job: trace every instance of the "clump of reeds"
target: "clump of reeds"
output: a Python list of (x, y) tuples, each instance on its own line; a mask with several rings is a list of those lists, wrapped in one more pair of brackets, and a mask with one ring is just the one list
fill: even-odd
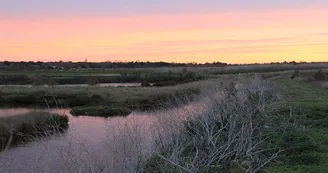
[(87, 106), (85, 107), (76, 107), (71, 110), (71, 114), (75, 116), (85, 115), (92, 116), (106, 117), (115, 116), (125, 116), (129, 115), (132, 111), (129, 109), (124, 107), (114, 106)]
[(5, 150), (13, 146), (26, 142), (28, 142), (37, 138), (44, 137), (55, 133), (62, 132), (68, 128), (68, 117), (63, 115), (55, 114), (47, 112), (28, 112), (30, 113), (21, 114), (10, 116), (4, 117), (0, 117), (0, 150)]

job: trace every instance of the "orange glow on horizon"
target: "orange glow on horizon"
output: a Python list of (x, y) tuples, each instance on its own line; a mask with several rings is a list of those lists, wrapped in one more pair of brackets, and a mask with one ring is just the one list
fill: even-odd
[(314, 10), (288, 10), (252, 11), (206, 14), (181, 14), (126, 17), (115, 17), (93, 16), (85, 17), (30, 19), (0, 19), (0, 61), (8, 60), (15, 61), (83, 61), (87, 59), (91, 61), (157, 61), (180, 62), (207, 62), (218, 61), (230, 63), (244, 63), (288, 61), (326, 61), (328, 53), (328, 23), (325, 22), (328, 17), (328, 11), (324, 10), (312, 9)]

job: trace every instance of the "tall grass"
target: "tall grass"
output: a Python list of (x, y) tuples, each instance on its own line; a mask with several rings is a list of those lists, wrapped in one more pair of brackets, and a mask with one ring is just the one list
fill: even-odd
[(5, 107), (21, 106), (26, 107), (34, 106), (35, 107), (64, 107), (87, 106), (110, 106), (114, 105), (116, 106), (127, 107), (134, 110), (147, 110), (161, 107), (161, 103), (169, 97), (179, 97), (179, 99), (183, 99), (187, 95), (198, 95), (200, 90), (199, 88), (203, 88), (204, 86), (215, 85), (217, 80), (209, 80), (205, 81), (201, 81), (170, 87), (138, 87), (134, 88), (126, 87), (119, 88), (90, 86), (88, 87), (60, 88), (35, 87), (31, 88), (7, 87), (0, 88), (0, 106)]
[(56, 114), (45, 112), (30, 112), (28, 113), (22, 114), (3, 117), (0, 117), (0, 150), (6, 150), (11, 147), (22, 143), (31, 141), (37, 138), (43, 137), (59, 132), (61, 132), (68, 128), (68, 117)]

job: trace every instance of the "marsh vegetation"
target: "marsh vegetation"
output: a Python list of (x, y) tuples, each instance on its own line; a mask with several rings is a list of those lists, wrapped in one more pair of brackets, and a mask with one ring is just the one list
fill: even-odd
[[(328, 138), (326, 134), (327, 123), (328, 91), (323, 85), (327, 80), (327, 71), (323, 69), (307, 70), (296, 67), (285, 71), (275, 71), (259, 73), (247, 73), (237, 74), (207, 73), (203, 70), (201, 75), (209, 79), (185, 83), (173, 86), (155, 87), (146, 86), (142, 87), (104, 87), (96, 86), (65, 88), (39, 86), (30, 88), (10, 87), (4, 87), (0, 89), (0, 100), (3, 107), (19, 106), (24, 107), (41, 107), (70, 108), (72, 115), (91, 115), (107, 117), (101, 118), (84, 116), (78, 117), (68, 116), (73, 125), (68, 128), (67, 136), (61, 140), (69, 143), (69, 145), (57, 144), (60, 150), (46, 148), (41, 150), (38, 145), (34, 144), (40, 150), (49, 152), (57, 159), (55, 166), (50, 164), (47, 169), (36, 166), (31, 169), (46, 172), (49, 167), (55, 167), (59, 165), (62, 172), (169, 172), (218, 172), (245, 173), (269, 171), (274, 173), (287, 172), (295, 173), (302, 172), (315, 172), (322, 173), (327, 172)], [(0, 153), (0, 158), (6, 166), (0, 166), (1, 172), (20, 172), (10, 167), (9, 156), (14, 156), (15, 149)], [(74, 142), (77, 137), (75, 131), (81, 134), (98, 133), (102, 136), (90, 135), (90, 140)], [(23, 147), (22, 151), (30, 151)], [(23, 121), (25, 116), (19, 116)]]
[(29, 112), (27, 113), (8, 116), (0, 116), (0, 150), (7, 150), (11, 147), (31, 141), (35, 140), (35, 139), (49, 136), (53, 134), (58, 133), (65, 131), (68, 127), (68, 117), (63, 115), (56, 114), (47, 112)]
[(77, 116), (85, 115), (92, 116), (110, 117), (111, 116), (125, 116), (129, 115), (132, 111), (130, 109), (122, 107), (112, 106), (95, 106), (93, 107), (74, 107), (70, 112), (72, 115)]

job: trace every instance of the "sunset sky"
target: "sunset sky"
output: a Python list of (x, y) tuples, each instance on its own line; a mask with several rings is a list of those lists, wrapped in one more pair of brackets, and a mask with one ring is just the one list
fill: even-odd
[(8, 60), (13, 61), (82, 61), (86, 60), (91, 61), (156, 61), (179, 62), (196, 62), (200, 63), (218, 61), (230, 63), (242, 63), (290, 61), (328, 61), (328, 0), (322, 0), (168, 0), (55, 0), (51, 1), (41, 0), (9, 0), (0, 2), (0, 61)]

